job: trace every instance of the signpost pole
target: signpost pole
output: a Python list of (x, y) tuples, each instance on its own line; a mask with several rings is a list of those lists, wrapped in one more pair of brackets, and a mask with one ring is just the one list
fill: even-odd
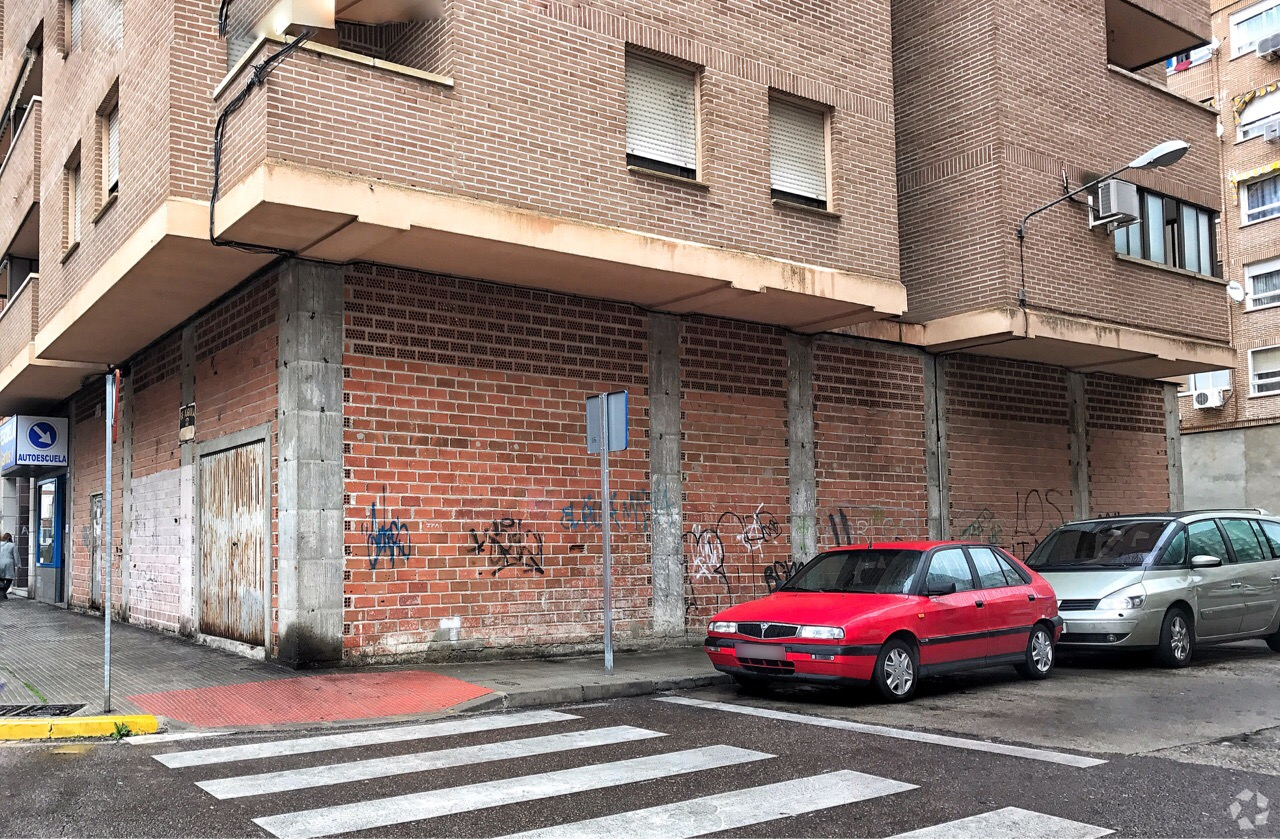
[(114, 557), (112, 533), (112, 491), (113, 433), (115, 421), (116, 393), (116, 375), (113, 370), (106, 376), (106, 421), (105, 436), (106, 454), (104, 500), (105, 580), (103, 596), (104, 612), (104, 713), (111, 713), (111, 652), (112, 566)]
[(600, 399), (600, 419), (602, 479), (601, 514), (603, 549), (603, 606), (605, 671), (611, 674), (614, 668), (613, 655), (613, 638), (611, 588), (611, 550), (610, 537), (611, 499), (609, 485), (609, 453), (610, 449), (609, 428), (609, 395), (605, 392)]

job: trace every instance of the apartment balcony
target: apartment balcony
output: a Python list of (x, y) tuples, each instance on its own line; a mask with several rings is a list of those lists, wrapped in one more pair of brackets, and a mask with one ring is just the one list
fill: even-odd
[(40, 411), (79, 389), (85, 376), (106, 371), (105, 366), (43, 360), (37, 357), (34, 343), (38, 322), (40, 279), (39, 274), (30, 274), (7, 302), (0, 316), (0, 414), (9, 415), (26, 411)]
[(39, 258), (41, 147), (41, 123), (42, 103), (39, 97), (32, 99), (20, 123), (15, 127), (11, 143), (0, 165), (0, 255), (15, 255), (31, 259)]
[(1129, 70), (1137, 70), (1207, 43), (1212, 37), (1209, 3), (1205, 0), (1106, 0), (1105, 7), (1110, 62)]

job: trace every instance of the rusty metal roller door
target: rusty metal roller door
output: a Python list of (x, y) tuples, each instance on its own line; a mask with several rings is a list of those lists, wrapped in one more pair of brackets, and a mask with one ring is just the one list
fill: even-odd
[(264, 646), (264, 594), (266, 566), (266, 543), (264, 532), (267, 502), (264, 491), (266, 460), (264, 443), (257, 443), (204, 456), (201, 460), (201, 498), (200, 633), (259, 646)]

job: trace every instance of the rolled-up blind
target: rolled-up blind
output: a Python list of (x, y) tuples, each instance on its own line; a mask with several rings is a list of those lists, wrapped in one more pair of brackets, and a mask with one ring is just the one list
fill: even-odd
[(637, 55), (627, 55), (626, 60), (627, 115), (627, 154), (692, 170), (697, 169), (695, 79), (692, 72)]
[(119, 155), (120, 151), (119, 136), (119, 106), (112, 108), (107, 120), (107, 173), (106, 177), (108, 193), (116, 191), (119, 181)]
[(773, 190), (825, 202), (827, 198), (827, 163), (825, 117), (823, 113), (773, 98), (770, 102), (771, 178)]
[(1254, 394), (1275, 393), (1280, 393), (1280, 347), (1266, 349), (1251, 352), (1251, 365), (1253, 384), (1253, 390)]
[(70, 0), (69, 9), (70, 21), (69, 46), (72, 50), (78, 47), (82, 39), (83, 0)]

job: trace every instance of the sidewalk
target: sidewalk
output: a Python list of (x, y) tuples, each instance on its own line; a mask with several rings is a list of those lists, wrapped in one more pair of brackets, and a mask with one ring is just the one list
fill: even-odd
[[(485, 708), (524, 707), (629, 696), (716, 683), (725, 678), (711, 669), (700, 647), (617, 655), (614, 675), (604, 674), (602, 657), (447, 664), (417, 667), (370, 667), (298, 672), (270, 662), (255, 661), (140, 628), (114, 622), (112, 626), (112, 711), (125, 714), (152, 714), (164, 718), (170, 731), (203, 727), (244, 728), (419, 716)], [(103, 619), (23, 600), (0, 602), (0, 717), (69, 713), (85, 717), (103, 712)]]

